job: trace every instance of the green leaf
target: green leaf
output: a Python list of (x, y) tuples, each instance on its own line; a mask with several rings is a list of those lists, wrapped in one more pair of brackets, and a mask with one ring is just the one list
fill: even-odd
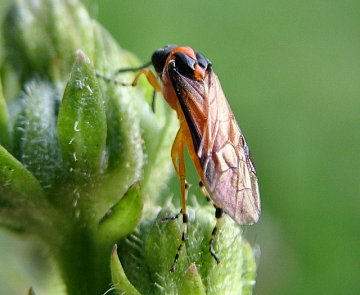
[(28, 233), (33, 232), (37, 233), (41, 232), (43, 238), (48, 237), (48, 233), (52, 233), (52, 224), (44, 223), (45, 216), (55, 216), (47, 201), (39, 183), (33, 175), (17, 160), (6, 150), (0, 144), (0, 224), (11, 230), (18, 232), (26, 231)]
[(199, 274), (195, 264), (193, 262), (187, 270), (183, 278), (181, 286), (179, 289), (179, 295), (186, 295), (190, 294), (199, 295), (204, 295), (206, 294), (202, 281), (201, 277)]
[(10, 147), (10, 142), (9, 123), (9, 116), (5, 99), (3, 94), (2, 87), (1, 78), (0, 81), (0, 144), (4, 146), (5, 148), (9, 149)]
[(56, 135), (56, 108), (58, 99), (58, 95), (55, 89), (48, 82), (32, 81), (25, 85), (25, 89), (26, 93), (17, 102), (20, 110), (14, 125), (14, 154), (23, 164), (39, 181), (45, 190), (53, 188), (61, 166), (61, 160), (58, 142)]
[(17, 160), (4, 148), (0, 144), (0, 195), (1, 199), (6, 200), (11, 204), (22, 206), (33, 204), (39, 206), (41, 206), (45, 200), (45, 196), (39, 183), (33, 175)]
[(111, 272), (112, 282), (115, 289), (116, 289), (118, 294), (136, 295), (140, 295), (140, 294), (132, 284), (130, 283), (125, 274), (117, 254), (117, 248), (116, 244), (113, 248), (111, 256)]
[(118, 240), (131, 233), (138, 223), (140, 219), (143, 205), (139, 183), (136, 183), (129, 188), (129, 189), (122, 199), (113, 207), (109, 211), (99, 223), (98, 236), (97, 240), (101, 241), (102, 243), (113, 244)]
[(147, 266), (145, 259), (144, 246), (144, 242), (146, 238), (148, 230), (151, 225), (150, 220), (145, 218), (139, 226), (135, 229), (133, 233), (124, 239), (119, 242), (119, 254), (121, 258), (122, 265), (126, 273), (128, 278), (137, 289), (143, 294), (155, 294), (156, 290), (156, 286), (152, 278), (152, 274)]
[(68, 177), (66, 181), (75, 181), (82, 185), (91, 185), (95, 183), (97, 178), (104, 170), (104, 156), (107, 130), (104, 104), (94, 71), (89, 60), (82, 51), (78, 51), (76, 61), (73, 67), (70, 78), (65, 90), (58, 118), (58, 123), (57, 127), (62, 156), (64, 164), (65, 173)]

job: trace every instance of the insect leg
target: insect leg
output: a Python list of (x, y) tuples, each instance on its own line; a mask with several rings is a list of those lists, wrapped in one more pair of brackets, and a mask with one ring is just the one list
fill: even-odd
[(131, 67), (125, 68), (121, 68), (116, 71), (115, 75), (122, 73), (131, 72), (136, 72), (140, 70), (148, 67), (151, 66), (152, 62), (150, 60), (149, 62), (137, 67)]
[(96, 77), (101, 79), (108, 83), (113, 83), (114, 85), (127, 86), (131, 86), (131, 84), (126, 83), (118, 81), (111, 77), (108, 77), (97, 72), (96, 73)]
[(163, 221), (174, 220), (178, 218), (182, 213), (182, 210), (181, 210), (176, 214), (171, 216), (167, 216), (161, 219)]
[(152, 102), (151, 107), (153, 112), (155, 112), (155, 106), (156, 92), (160, 92), (161, 90), (161, 86), (158, 81), (155, 75), (151, 70), (147, 68), (144, 68), (137, 72), (137, 73), (132, 83), (131, 82), (131, 86), (136, 86), (141, 75), (145, 75), (145, 76), (150, 84), (153, 88), (154, 89), (152, 97)]
[(204, 195), (206, 198), (206, 200), (214, 206), (215, 210), (216, 223), (214, 228), (213, 229), (210, 240), (209, 245), (209, 251), (211, 255), (215, 260), (218, 263), (220, 263), (220, 260), (216, 254), (213, 248), (213, 245), (217, 234), (220, 228), (221, 219), (223, 215), (223, 209), (212, 201), (209, 194), (206, 189), (202, 181), (200, 179), (199, 184), (199, 186), (201, 191)]
[[(176, 135), (174, 142), (172, 146), (171, 152), (171, 156), (173, 164), (176, 173), (180, 178), (179, 155), (179, 149), (180, 145), (183, 145), (182, 138), (182, 133), (180, 129), (179, 129)], [(162, 221), (173, 220), (177, 219), (182, 213), (182, 208), (179, 213), (175, 214), (175, 215), (162, 218)], [(188, 184), (185, 179), (186, 185), (187, 187), (188, 185)]]
[(178, 132), (173, 145), (172, 152), (172, 156), (175, 169), (180, 179), (181, 193), (181, 205), (182, 203), (181, 213), (183, 217), (182, 229), (181, 240), (179, 245), (175, 256), (174, 261), (170, 269), (171, 272), (174, 272), (180, 253), (184, 246), (187, 236), (188, 224), (189, 218), (186, 205), (187, 198), (189, 186), (185, 179), (186, 172), (185, 168), (184, 151), (184, 144), (183, 135), (181, 129)]
[(109, 83), (112, 83), (116, 85), (127, 86), (136, 86), (140, 77), (144, 74), (150, 84), (153, 88), (154, 90), (152, 98), (152, 102), (151, 106), (154, 113), (155, 111), (155, 104), (156, 92), (160, 92), (161, 90), (161, 86), (157, 79), (155, 74), (148, 68), (147, 67), (152, 63), (148, 63), (139, 67), (132, 68), (128, 68), (120, 69), (116, 72), (114, 76), (120, 74), (120, 73), (133, 72), (137, 72), (132, 82), (133, 83), (127, 83), (121, 82), (117, 80), (112, 77), (112, 78), (105, 76), (99, 73), (96, 73), (97, 78), (103, 79), (105, 81)]
[(132, 82), (133, 83), (128, 83), (120, 82), (116, 80), (113, 78), (108, 77), (99, 73), (96, 73), (96, 76), (101, 79), (102, 79), (107, 82), (111, 82), (117, 85), (126, 86), (136, 86), (141, 75), (145, 75), (148, 81), (154, 89), (156, 91), (160, 92), (161, 90), (161, 86), (157, 80), (156, 76), (155, 75), (150, 69), (145, 68), (140, 70), (139, 70), (136, 74)]
[[(161, 88), (159, 84), (156, 80), (156, 76), (147, 68), (153, 63), (149, 62), (147, 63), (137, 67), (120, 68), (114, 73), (113, 78), (108, 77), (96, 72), (96, 76), (108, 82), (112, 82), (115, 84), (119, 84), (125, 86), (134, 86), (136, 85), (139, 78), (142, 74), (145, 74), (149, 82), (154, 88), (157, 91), (161, 91)], [(133, 82), (131, 84), (127, 83), (121, 83), (114, 79), (114, 77), (122, 73), (126, 73), (128, 72), (137, 72)], [(147, 77), (150, 76), (152, 77)]]
[(213, 248), (214, 241), (217, 234), (220, 228), (220, 221), (223, 215), (223, 209), (220, 207), (214, 204), (215, 210), (216, 223), (214, 228), (213, 229), (210, 240), (209, 245), (209, 251), (211, 255), (215, 260), (219, 265), (220, 261)]
[(145, 75), (148, 81), (154, 89), (156, 91), (160, 92), (161, 90), (161, 86), (158, 81), (155, 75), (151, 70), (147, 68), (144, 68), (137, 72), (133, 81), (131, 84), (131, 86), (136, 86), (141, 75)]
[(183, 143), (182, 141), (183, 141), (181, 129), (179, 129), (177, 133), (174, 141), (172, 147), (171, 152), (171, 156), (173, 164), (176, 173), (180, 178), (180, 174), (179, 161), (180, 161), (179, 156), (179, 146), (184, 144)]
[(199, 186), (202, 193), (205, 197), (208, 203), (212, 204), (213, 206), (214, 204), (212, 200), (211, 200), (210, 196), (205, 187), (202, 181), (200, 179), (199, 184)]
[(156, 91), (154, 88), (152, 98), (152, 102), (151, 107), (153, 112), (155, 113), (155, 109), (156, 105), (155, 102), (156, 104)]

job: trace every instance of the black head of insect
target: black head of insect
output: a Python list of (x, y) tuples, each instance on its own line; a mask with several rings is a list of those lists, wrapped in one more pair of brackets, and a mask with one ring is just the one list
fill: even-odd
[(154, 52), (151, 58), (152, 63), (157, 73), (159, 74), (162, 72), (166, 62), (166, 60), (169, 55), (173, 49), (177, 47), (176, 45), (166, 45), (165, 47), (158, 49)]
[(201, 67), (205, 70), (208, 70), (212, 65), (211, 61), (205, 57), (202, 53), (196, 51), (196, 56), (197, 62), (200, 66)]
[(196, 58), (194, 58), (185, 53), (181, 52), (177, 52), (174, 54), (175, 66), (177, 69), (182, 75), (190, 77), (194, 77), (196, 72), (199, 68), (195, 67), (198, 65), (201, 69), (205, 71), (208, 70), (211, 65), (210, 61), (206, 58), (205, 59), (204, 55), (198, 52), (195, 52), (196, 56)]

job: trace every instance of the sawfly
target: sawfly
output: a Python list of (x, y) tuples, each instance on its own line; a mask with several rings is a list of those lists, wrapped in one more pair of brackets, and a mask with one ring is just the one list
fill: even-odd
[[(187, 230), (187, 224), (189, 219), (186, 205), (188, 189), (185, 166), (184, 149), (187, 148), (192, 161), (200, 178), (200, 188), (210, 203), (211, 201), (215, 208), (216, 223), (209, 244), (209, 250), (216, 262), (220, 262), (213, 249), (214, 239), (219, 227), (219, 221), (224, 212), (241, 225), (249, 225), (257, 222), (260, 215), (260, 199), (257, 176), (249, 148), (232, 112), (223, 91), (218, 78), (212, 68), (212, 64), (203, 54), (188, 47), (182, 46), (168, 45), (155, 51), (152, 56), (150, 63), (135, 69), (123, 69), (118, 72), (133, 70), (139, 71), (131, 85), (135, 85), (140, 76), (144, 74), (156, 91), (161, 91), (169, 106), (176, 111), (180, 125), (172, 147), (171, 156), (176, 173), (180, 179), (181, 193), (181, 211), (174, 216), (165, 219), (175, 219), (182, 214), (183, 222), (181, 241), (170, 271), (174, 271), (181, 251), (186, 240)], [(157, 75), (148, 68), (152, 63)]]

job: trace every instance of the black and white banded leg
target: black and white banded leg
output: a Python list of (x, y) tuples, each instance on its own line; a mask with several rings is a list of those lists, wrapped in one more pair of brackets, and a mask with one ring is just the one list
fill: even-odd
[[(184, 247), (187, 237), (188, 228), (189, 216), (186, 209), (186, 206), (182, 206), (184, 207), (180, 210), (180, 212), (172, 216), (162, 218), (162, 221), (175, 220), (181, 215), (182, 215), (182, 230), (180, 243), (177, 249), (177, 251), (175, 255), (173, 263), (170, 269), (170, 272), (174, 272), (181, 252)], [(185, 181), (184, 187), (185, 189), (185, 201), (187, 198), (189, 188), (189, 184)]]
[(212, 200), (204, 185), (202, 181), (199, 181), (199, 186), (201, 191), (204, 195), (205, 196), (207, 201), (214, 206), (215, 210), (216, 223), (211, 234), (211, 236), (209, 244), (209, 251), (211, 255), (219, 265), (220, 260), (219, 258), (216, 254), (213, 247), (216, 236), (218, 234), (220, 227), (221, 223), (221, 219), (223, 216), (223, 210), (220, 206), (215, 204)]

